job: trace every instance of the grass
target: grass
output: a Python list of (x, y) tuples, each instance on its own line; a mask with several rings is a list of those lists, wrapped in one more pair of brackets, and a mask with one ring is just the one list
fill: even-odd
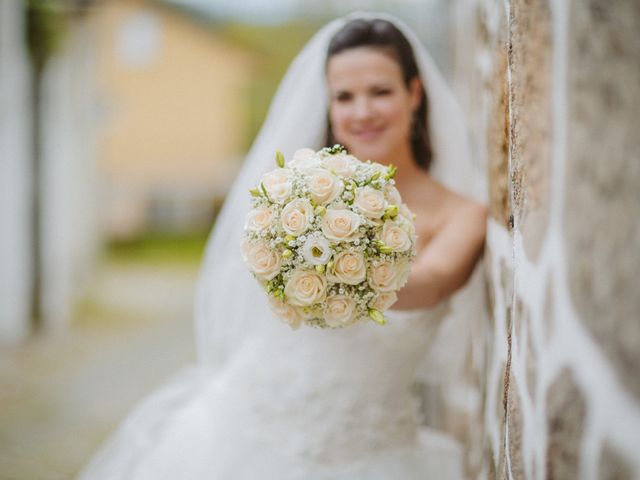
[(209, 233), (203, 233), (173, 235), (150, 233), (133, 240), (123, 241), (112, 241), (107, 246), (106, 261), (116, 263), (171, 264), (185, 264), (190, 266), (201, 263)]

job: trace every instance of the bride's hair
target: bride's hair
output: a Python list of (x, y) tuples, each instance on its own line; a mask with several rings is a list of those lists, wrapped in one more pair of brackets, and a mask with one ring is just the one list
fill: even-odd
[[(326, 60), (327, 64), (331, 57), (346, 50), (359, 47), (371, 47), (385, 51), (398, 63), (401, 68), (405, 84), (408, 88), (412, 79), (420, 76), (412, 47), (400, 30), (389, 21), (377, 18), (369, 19), (360, 18), (350, 21), (341, 28), (332, 38), (328, 47)], [(432, 159), (432, 150), (428, 127), (427, 104), (427, 97), (423, 86), (419, 105), (412, 118), (411, 137), (411, 143), (414, 160), (427, 171), (430, 167)], [(327, 124), (325, 144), (330, 146), (336, 143), (329, 117), (327, 117)]]

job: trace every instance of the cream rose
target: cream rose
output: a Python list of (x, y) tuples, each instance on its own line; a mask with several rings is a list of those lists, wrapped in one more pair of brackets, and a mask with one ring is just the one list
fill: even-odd
[(248, 214), (245, 225), (245, 230), (256, 231), (263, 230), (269, 228), (272, 224), (274, 217), (274, 212), (273, 208), (269, 207), (260, 207), (251, 210)]
[(354, 204), (364, 216), (372, 220), (377, 220), (384, 214), (386, 206), (385, 198), (383, 192), (374, 188), (369, 186), (367, 186), (356, 189)]
[(354, 156), (342, 153), (328, 156), (324, 160), (324, 166), (338, 175), (342, 177), (350, 177), (354, 175), (356, 168), (361, 162)]
[(353, 212), (347, 209), (337, 209), (328, 209), (322, 219), (322, 223), (321, 228), (323, 233), (329, 240), (338, 241), (352, 241), (360, 236), (358, 230), (362, 221), (359, 216)]
[(302, 322), (302, 318), (298, 309), (284, 302), (279, 298), (270, 296), (268, 301), (270, 307), (274, 314), (278, 316), (281, 320), (290, 325), (293, 330), (298, 329)]
[(298, 236), (305, 232), (309, 227), (313, 219), (313, 208), (308, 199), (296, 199), (287, 204), (283, 209), (281, 213), (280, 220), (282, 226), (286, 233), (291, 235)]
[(402, 201), (401, 198), (400, 194), (396, 187), (392, 185), (388, 185), (385, 189), (384, 193), (388, 203), (396, 205), (400, 205)]
[(245, 241), (242, 246), (242, 250), (243, 258), (249, 269), (261, 280), (271, 280), (279, 273), (281, 266), (281, 256), (278, 251), (271, 249), (267, 243), (263, 242), (253, 242)]
[(307, 184), (313, 201), (320, 205), (324, 205), (332, 201), (342, 193), (343, 185), (339, 179), (327, 170), (320, 168), (314, 168), (307, 171), (308, 177)]
[(406, 220), (408, 224), (414, 225), (414, 213), (410, 210), (406, 204), (400, 202), (398, 212), (399, 216)]
[(297, 150), (293, 155), (293, 159), (287, 164), (288, 167), (302, 169), (317, 167), (321, 164), (321, 160), (315, 155), (315, 151), (311, 149), (307, 148)]
[(326, 306), (324, 314), (324, 319), (327, 324), (332, 327), (336, 327), (345, 325), (351, 322), (354, 318), (356, 307), (355, 301), (351, 297), (344, 295), (335, 295), (327, 298)]
[(308, 237), (302, 248), (302, 256), (307, 262), (313, 265), (324, 265), (329, 261), (333, 253), (327, 239), (320, 237)]
[(261, 181), (269, 197), (273, 202), (281, 204), (287, 200), (291, 194), (292, 188), (292, 170), (285, 168), (279, 168), (263, 175)]
[(365, 259), (362, 253), (345, 251), (340, 253), (335, 256), (332, 267), (327, 272), (327, 279), (332, 282), (337, 283), (341, 282), (352, 285), (357, 285), (366, 279), (366, 264)]
[(368, 278), (370, 286), (375, 290), (383, 292), (389, 292), (399, 290), (406, 283), (409, 272), (409, 265), (407, 260), (401, 260), (396, 263), (385, 261), (371, 267), (370, 274)]
[(395, 291), (391, 291), (389, 292), (379, 292), (377, 297), (372, 306), (374, 308), (381, 312), (383, 312), (390, 308), (398, 299), (398, 297)]
[(287, 300), (291, 305), (303, 307), (312, 305), (325, 299), (326, 291), (326, 276), (318, 274), (315, 270), (297, 270), (291, 276), (287, 282), (284, 292)]
[(411, 238), (408, 232), (394, 221), (388, 220), (384, 222), (382, 230), (380, 233), (379, 238), (384, 244), (396, 252), (404, 252), (410, 249), (412, 245)]

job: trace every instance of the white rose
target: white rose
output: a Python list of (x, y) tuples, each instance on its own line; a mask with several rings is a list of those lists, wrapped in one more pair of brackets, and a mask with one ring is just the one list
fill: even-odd
[(381, 312), (383, 312), (390, 308), (398, 299), (398, 297), (395, 291), (388, 292), (379, 292), (374, 303), (373, 303), (372, 307), (376, 309)]
[(382, 176), (386, 174), (388, 170), (388, 167), (379, 163), (375, 162), (371, 162), (369, 165), (369, 170), (371, 175), (378, 173)]
[(291, 194), (292, 188), (292, 170), (284, 168), (279, 168), (263, 175), (261, 181), (269, 197), (273, 202), (283, 204)]
[(322, 219), (322, 223), (321, 227), (324, 234), (329, 240), (338, 241), (352, 241), (360, 236), (358, 230), (361, 223), (361, 219), (359, 215), (347, 209), (328, 209)]
[(327, 303), (324, 314), (324, 319), (328, 326), (336, 327), (348, 324), (353, 320), (356, 307), (355, 301), (351, 297), (343, 295), (335, 295), (327, 298)]
[(327, 272), (327, 277), (329, 281), (336, 283), (340, 282), (352, 285), (357, 285), (366, 279), (366, 264), (365, 259), (362, 253), (345, 251), (336, 255), (334, 259), (333, 265)]
[(268, 301), (270, 307), (274, 314), (278, 316), (279, 318), (292, 327), (292, 329), (296, 329), (300, 327), (302, 320), (298, 310), (292, 306), (284, 302), (279, 298), (270, 296)]
[(293, 155), (293, 159), (287, 164), (288, 167), (302, 169), (317, 167), (321, 164), (321, 160), (315, 155), (315, 151), (311, 149), (307, 148), (297, 150)]
[(386, 261), (380, 263), (376, 266), (371, 267), (369, 278), (369, 283), (374, 290), (384, 292), (389, 292), (399, 290), (407, 281), (409, 273), (409, 265), (407, 260), (401, 260), (395, 263)]
[(342, 177), (350, 177), (354, 175), (356, 168), (361, 162), (354, 156), (342, 153), (328, 156), (324, 160), (324, 166), (338, 175)]
[(281, 266), (281, 256), (279, 252), (270, 248), (268, 244), (264, 242), (251, 242), (245, 241), (242, 245), (242, 250), (243, 258), (249, 269), (261, 280), (271, 280), (279, 273)]
[(324, 300), (326, 293), (326, 278), (313, 270), (297, 270), (291, 276), (287, 282), (284, 292), (287, 300), (291, 305), (303, 307), (312, 305)]
[(354, 203), (362, 213), (366, 217), (373, 220), (379, 219), (385, 213), (386, 204), (384, 195), (381, 191), (369, 186), (366, 186), (361, 188), (357, 188), (356, 191)]
[(396, 252), (403, 252), (409, 250), (412, 245), (411, 238), (408, 232), (394, 221), (388, 220), (384, 222), (382, 230), (379, 235), (379, 239), (387, 246)]
[(330, 260), (332, 253), (329, 242), (325, 238), (319, 237), (309, 237), (305, 242), (302, 248), (302, 254), (304, 259), (312, 265), (324, 265)]
[(311, 197), (317, 204), (324, 205), (332, 201), (342, 193), (343, 185), (341, 181), (327, 170), (320, 168), (315, 168), (307, 171), (308, 177), (307, 185), (308, 185)]
[(396, 187), (392, 185), (387, 185), (387, 186), (384, 191), (385, 196), (389, 204), (400, 205), (402, 201), (401, 198), (400, 194)]
[(283, 228), (287, 234), (298, 236), (305, 232), (309, 227), (313, 219), (313, 208), (308, 199), (295, 199), (286, 205), (282, 210), (280, 220)]
[(299, 170), (305, 170), (309, 168), (314, 168), (318, 167), (322, 165), (322, 161), (314, 151), (309, 148), (302, 148), (296, 151), (293, 155), (293, 159), (286, 165), (291, 168), (296, 168)]
[(398, 210), (398, 214), (409, 222), (413, 224), (414, 222), (414, 213), (410, 210), (406, 204), (402, 203), (396, 205), (400, 206), (399, 207)]
[(246, 230), (255, 231), (263, 230), (268, 228), (271, 226), (274, 216), (274, 212), (273, 208), (269, 207), (260, 207), (251, 210), (248, 214), (246, 219), (245, 228)]

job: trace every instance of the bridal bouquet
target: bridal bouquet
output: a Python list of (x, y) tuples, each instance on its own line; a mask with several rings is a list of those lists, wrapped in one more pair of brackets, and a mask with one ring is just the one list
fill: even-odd
[(366, 318), (385, 324), (384, 313), (397, 299), (397, 291), (406, 283), (415, 249), (416, 239), (413, 214), (402, 201), (393, 179), (397, 168), (368, 161), (364, 162), (347, 153), (343, 146), (337, 145), (316, 152), (310, 149), (299, 149), (288, 163), (280, 152), (276, 153), (277, 169), (263, 175), (257, 188), (251, 190), (252, 208), (247, 216), (242, 247), (243, 258), (251, 272), (269, 294), (269, 304), (277, 316), (296, 329), (303, 323), (311, 326), (335, 328), (351, 325)]

